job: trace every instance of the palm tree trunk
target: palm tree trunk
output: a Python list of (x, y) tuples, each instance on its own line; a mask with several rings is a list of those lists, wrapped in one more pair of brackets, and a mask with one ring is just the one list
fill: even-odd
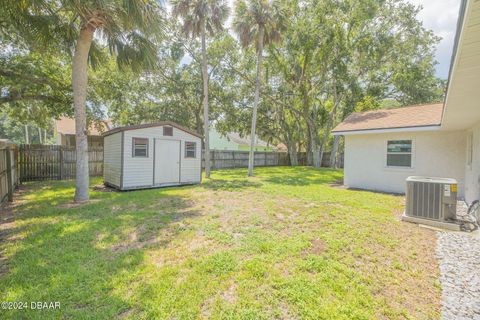
[(249, 160), (248, 171), (248, 176), (253, 176), (254, 158), (254, 148), (256, 129), (256, 122), (258, 105), (259, 101), (259, 97), (261, 86), (262, 69), (263, 59), (263, 51), (264, 31), (264, 27), (259, 25), (259, 30), (257, 51), (257, 72), (255, 92), (253, 111), (251, 127), (250, 142)]
[(87, 84), (88, 56), (94, 33), (94, 29), (89, 27), (83, 26), (80, 31), (73, 58), (72, 79), (74, 103), (76, 134), (76, 180), (75, 201), (78, 202), (88, 201), (89, 197), (88, 189), (89, 185), (88, 150), (86, 119), (86, 104)]
[(28, 124), (27, 124), (24, 126), (25, 130), (25, 143), (28, 144), (30, 143), (29, 136)]
[(202, 62), (203, 93), (204, 125), (204, 132), (205, 166), (205, 177), (210, 179), (210, 157), (209, 134), (209, 115), (208, 92), (208, 69), (207, 62), (206, 43), (206, 39), (205, 21), (202, 21), (201, 40)]
[(38, 129), (39, 140), (39, 144), (42, 144), (42, 132), (40, 127), (36, 128)]

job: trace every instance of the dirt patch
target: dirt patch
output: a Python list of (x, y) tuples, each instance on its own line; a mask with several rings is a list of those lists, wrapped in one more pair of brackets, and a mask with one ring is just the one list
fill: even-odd
[(318, 238), (311, 241), (311, 246), (307, 249), (304, 252), (305, 255), (312, 254), (316, 255), (320, 255), (324, 253), (325, 252), (327, 248), (327, 243), (323, 240)]
[(228, 289), (223, 292), (222, 291), (221, 297), (223, 300), (227, 302), (232, 304), (236, 303), (237, 299), (236, 293), (237, 287), (237, 285), (234, 281), (228, 288)]

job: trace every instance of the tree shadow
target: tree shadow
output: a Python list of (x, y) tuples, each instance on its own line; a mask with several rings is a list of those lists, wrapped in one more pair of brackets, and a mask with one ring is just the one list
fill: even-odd
[(323, 184), (331, 184), (337, 181), (341, 180), (343, 175), (341, 170), (321, 168), (318, 169), (309, 167), (294, 167), (295, 169), (288, 170), (278, 171), (264, 178), (264, 181), (269, 183), (282, 185), (293, 186), (303, 186)]
[[(37, 310), (10, 310), (4, 314), (5, 318), (49, 318), (72, 317), (95, 318), (115, 318), (132, 307), (123, 297), (115, 293), (117, 280), (139, 274), (150, 251), (166, 247), (184, 231), (183, 224), (195, 219), (203, 214), (194, 208), (194, 204), (185, 197), (166, 194), (165, 190), (146, 190), (141, 193), (106, 193), (93, 195), (98, 201), (79, 207), (64, 209), (51, 205), (52, 193), (59, 186), (54, 183), (52, 188), (30, 190), (30, 195), (39, 192), (38, 196), (14, 207), (11, 212), (18, 225), (11, 224), (3, 231), (7, 238), (0, 239), (0, 271), (0, 300), (10, 300), (14, 298), (24, 301), (61, 301), (61, 310), (43, 310), (40, 315)], [(70, 201), (72, 194), (68, 197), (60, 201)], [(32, 206), (32, 201), (39, 202)], [(8, 246), (7, 254), (3, 253)], [(18, 238), (11, 240), (16, 234)]]
[(221, 190), (222, 191), (233, 191), (240, 190), (248, 188), (252, 188), (261, 187), (262, 183), (245, 179), (240, 180), (240, 179), (229, 180), (223, 179), (211, 179), (201, 185), (203, 188), (217, 191)]

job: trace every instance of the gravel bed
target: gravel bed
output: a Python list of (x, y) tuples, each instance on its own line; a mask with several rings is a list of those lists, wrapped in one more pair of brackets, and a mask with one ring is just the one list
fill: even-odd
[(442, 319), (453, 319), (457, 320), (470, 319), (480, 320), (480, 233), (478, 230), (472, 233), (460, 232), (438, 232), (436, 254), (439, 262), (440, 270), (440, 280), (442, 287)]

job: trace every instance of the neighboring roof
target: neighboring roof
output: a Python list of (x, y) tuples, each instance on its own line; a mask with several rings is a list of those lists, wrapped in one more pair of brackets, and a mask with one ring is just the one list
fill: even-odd
[[(62, 117), (55, 121), (55, 125), (57, 133), (63, 134), (74, 135), (75, 133), (75, 120), (71, 118), (66, 117)], [(111, 127), (111, 121), (105, 121), (95, 124), (91, 124), (88, 129), (89, 135), (96, 136), (101, 136), (103, 132), (108, 131)]]
[(161, 122), (151, 123), (135, 125), (119, 127), (115, 128), (104, 133), (103, 132), (103, 136), (107, 136), (118, 132), (130, 130), (140, 129), (153, 127), (166, 126), (171, 126), (183, 131), (200, 138), (203, 138), (203, 136), (194, 131), (179, 125), (173, 122), (169, 121), (163, 121)]
[(419, 105), (390, 109), (384, 109), (360, 113), (354, 113), (349, 116), (332, 131), (334, 133), (342, 133), (368, 130), (369, 131), (390, 129), (440, 126), (442, 117), (443, 103), (436, 104)]
[[(238, 145), (249, 146), (250, 144), (250, 136), (248, 135), (244, 137), (241, 137), (239, 133), (234, 132), (232, 133), (227, 133), (227, 138), (232, 141), (238, 144)], [(256, 137), (254, 146), (259, 147), (269, 147), (268, 143)]]

